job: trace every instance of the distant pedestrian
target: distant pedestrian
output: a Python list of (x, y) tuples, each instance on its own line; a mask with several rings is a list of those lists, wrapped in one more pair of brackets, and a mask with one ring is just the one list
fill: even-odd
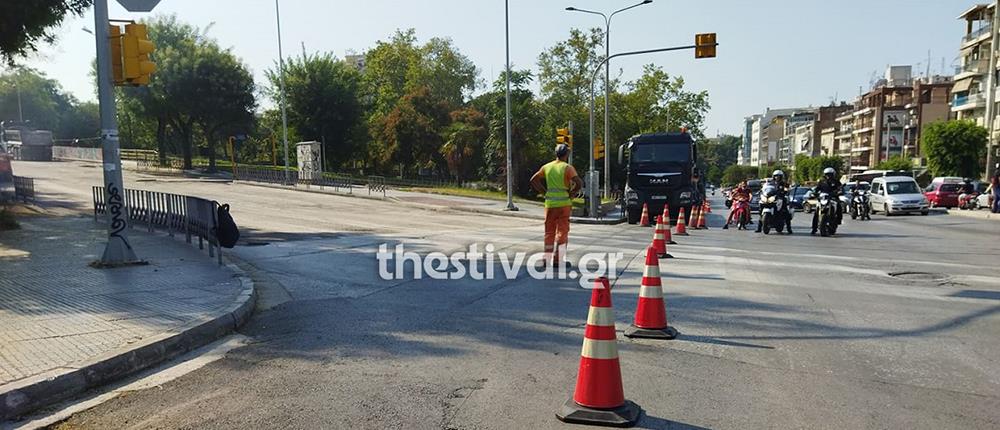
[(990, 183), (986, 192), (990, 197), (990, 205), (992, 213), (1000, 213), (1000, 163), (998, 163), (994, 172), (990, 179)]
[(566, 144), (558, 144), (555, 149), (556, 159), (542, 166), (540, 170), (532, 176), (530, 184), (533, 189), (545, 195), (545, 223), (544, 246), (546, 262), (555, 265), (565, 255), (559, 255), (559, 251), (568, 243), (569, 222), (572, 211), (572, 198), (582, 189), (583, 183), (574, 167), (567, 163), (570, 150)]

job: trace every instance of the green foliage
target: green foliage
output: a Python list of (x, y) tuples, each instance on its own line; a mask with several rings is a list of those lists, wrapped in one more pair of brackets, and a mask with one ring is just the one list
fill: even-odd
[[(363, 120), (365, 112), (361, 91), (361, 75), (355, 68), (334, 58), (332, 54), (305, 55), (285, 61), (284, 82), (287, 100), (287, 112), (289, 124), (303, 140), (314, 140), (324, 143), (327, 168), (338, 168), (359, 152), (366, 140), (366, 130)], [(266, 72), (270, 85), (268, 93), (276, 105), (280, 106), (280, 69), (276, 67)]]
[(794, 161), (795, 169), (793, 178), (795, 182), (802, 183), (817, 181), (823, 176), (823, 170), (829, 167), (834, 168), (838, 173), (838, 177), (844, 173), (844, 163), (843, 159), (837, 156), (826, 156), (810, 157), (804, 154), (797, 154)]
[(473, 167), (481, 163), (484, 143), (488, 135), (487, 125), (485, 115), (475, 107), (469, 106), (452, 112), (450, 116), (452, 121), (445, 131), (444, 136), (445, 142), (440, 149), (440, 153), (445, 159), (450, 174), (460, 183), (473, 174)]
[[(549, 138), (548, 127), (542, 127), (545, 120), (542, 107), (529, 88), (533, 78), (530, 71), (513, 70), (511, 74), (511, 136), (513, 180), (513, 188), (518, 195), (531, 197), (532, 193), (527, 179), (543, 164), (553, 158), (552, 150), (555, 144), (553, 129)], [(506, 175), (505, 74), (501, 75), (495, 82), (491, 91), (479, 97), (473, 103), (483, 109), (488, 123), (488, 132), (480, 175), (484, 179), (504, 184)], [(581, 154), (580, 144), (574, 146), (574, 153)], [(578, 162), (582, 156), (574, 155)]]
[(724, 186), (733, 186), (744, 180), (758, 178), (759, 177), (759, 168), (752, 166), (748, 166), (730, 165), (724, 169), (724, 170), (720, 184)]
[(945, 121), (929, 124), (921, 135), (921, 152), (926, 157), (928, 169), (932, 176), (948, 176), (979, 177), (983, 172), (984, 164), (983, 160), (986, 155), (987, 130), (971, 121)]
[(880, 170), (902, 170), (909, 171), (913, 170), (913, 163), (911, 159), (900, 155), (894, 155), (888, 159), (880, 162), (876, 165), (875, 169)]
[(699, 163), (699, 167), (706, 172), (706, 178), (709, 183), (718, 184), (722, 179), (725, 169), (730, 166), (736, 164), (737, 160), (737, 152), (742, 141), (741, 137), (725, 135), (717, 139), (704, 139), (698, 142)]
[(780, 170), (784, 172), (787, 178), (790, 173), (791, 169), (787, 166), (781, 163), (776, 163), (771, 165), (760, 166), (758, 169), (758, 178), (770, 178), (775, 170)]
[[(48, 78), (41, 72), (28, 68), (16, 68), (0, 75), (0, 119), (18, 119), (22, 113), (25, 120), (30, 121), (33, 127), (53, 131), (55, 139), (87, 138), (97, 136), (99, 131), (99, 121), (97, 107), (92, 103), (80, 103), (71, 95), (64, 92), (58, 82)], [(18, 104), (19, 92), (21, 112), (19, 112)]]
[(32, 0), (28, 1), (8, 1), (0, 2), (0, 54), (8, 64), (13, 65), (15, 59), (29, 53), (36, 52), (39, 43), (51, 43), (56, 39), (51, 30), (61, 23), (67, 15), (80, 15), (93, 4), (93, 0)]

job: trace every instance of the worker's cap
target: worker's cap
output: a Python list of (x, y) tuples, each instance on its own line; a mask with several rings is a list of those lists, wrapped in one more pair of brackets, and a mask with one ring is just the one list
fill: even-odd
[(558, 144), (555, 148), (555, 154), (557, 157), (561, 157), (565, 156), (569, 153), (570, 147), (566, 144)]

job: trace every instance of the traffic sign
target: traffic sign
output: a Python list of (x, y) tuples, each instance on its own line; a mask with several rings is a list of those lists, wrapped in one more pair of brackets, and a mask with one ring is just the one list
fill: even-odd
[(152, 11), (155, 6), (161, 1), (159, 0), (117, 0), (118, 3), (125, 8), (128, 12), (148, 12)]

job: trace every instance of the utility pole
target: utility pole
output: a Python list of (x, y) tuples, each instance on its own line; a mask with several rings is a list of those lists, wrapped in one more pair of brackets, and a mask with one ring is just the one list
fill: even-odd
[(512, 211), (518, 211), (518, 207), (514, 205), (513, 200), (512, 144), (511, 115), (511, 103), (510, 80), (511, 76), (510, 57), (509, 26), (509, 0), (505, 0), (505, 31), (506, 53), (506, 72), (505, 74), (506, 82), (506, 172), (507, 206), (505, 210)]
[(995, 117), (997, 114), (994, 109), (994, 104), (996, 99), (995, 95), (997, 84), (995, 76), (997, 65), (997, 50), (996, 45), (1000, 39), (1000, 5), (1000, 0), (994, 2), (991, 32), (991, 54), (989, 60), (989, 64), (987, 81), (986, 108), (986, 118), (985, 122), (988, 129), (986, 165), (984, 171), (984, 177), (988, 178), (990, 174), (990, 170), (993, 163)]
[(282, 129), (283, 133), (284, 155), (284, 181), (286, 185), (291, 184), (290, 175), (288, 138), (287, 127), (287, 123), (286, 98), (284, 76), (284, 67), (281, 38), (280, 17), (279, 0), (275, 0), (277, 28), (277, 33), (279, 56), (279, 80), (281, 96)]
[(127, 237), (128, 220), (125, 213), (127, 209), (124, 204), (124, 191), (121, 164), (115, 101), (113, 93), (109, 36), (109, 24), (107, 0), (94, 0), (94, 8), (98, 94), (101, 129), (103, 183), (109, 221), (109, 237), (103, 254), (99, 262), (100, 266), (116, 266), (140, 263)]

